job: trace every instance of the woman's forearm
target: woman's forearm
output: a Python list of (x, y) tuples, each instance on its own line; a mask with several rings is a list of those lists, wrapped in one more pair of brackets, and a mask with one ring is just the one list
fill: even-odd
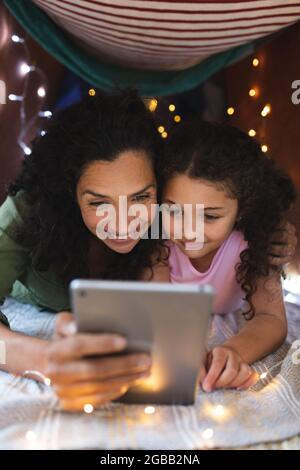
[(266, 313), (267, 314), (258, 314), (252, 319), (248, 321), (238, 334), (234, 336), (225, 342), (224, 345), (236, 351), (246, 363), (250, 364), (264, 357), (274, 351), (282, 344), (286, 337), (287, 333), (287, 324), (285, 319), (280, 319), (270, 314)]
[(2, 341), (2, 350), (4, 353), (0, 361), (0, 369), (17, 375), (22, 375), (25, 370), (37, 370), (44, 374), (46, 361), (45, 360), (45, 354), (46, 348), (49, 342), (48, 341), (14, 332), (3, 325), (0, 325), (0, 341)]

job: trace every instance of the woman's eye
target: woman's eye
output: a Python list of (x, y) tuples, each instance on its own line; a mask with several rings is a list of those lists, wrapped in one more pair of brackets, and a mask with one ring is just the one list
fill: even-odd
[(149, 194), (145, 194), (143, 195), (139, 195), (134, 197), (133, 200), (136, 201), (141, 202), (146, 200), (150, 198), (150, 195)]
[(101, 202), (90, 202), (89, 205), (94, 206), (98, 206), (106, 203), (103, 201), (99, 201)]

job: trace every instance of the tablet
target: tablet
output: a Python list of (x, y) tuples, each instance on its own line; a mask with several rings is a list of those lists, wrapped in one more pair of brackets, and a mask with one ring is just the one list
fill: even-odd
[(79, 332), (105, 332), (121, 334), (127, 338), (128, 348), (120, 354), (135, 352), (149, 352), (152, 357), (151, 376), (141, 379), (121, 397), (114, 400), (122, 403), (141, 404), (190, 405), (194, 403), (199, 387), (199, 371), (204, 359), (206, 339), (209, 319), (212, 310), (213, 290), (209, 285), (176, 284), (123, 281), (105, 281), (77, 279), (71, 282), (70, 287), (71, 303)]

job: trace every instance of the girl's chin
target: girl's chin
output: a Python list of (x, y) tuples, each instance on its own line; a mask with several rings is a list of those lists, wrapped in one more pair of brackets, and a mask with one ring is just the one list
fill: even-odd
[(191, 248), (188, 244), (182, 243), (178, 243), (177, 245), (181, 250), (185, 254), (190, 258), (192, 258), (192, 259), (201, 257), (206, 254), (209, 251), (206, 243), (202, 243), (197, 246), (196, 245)]

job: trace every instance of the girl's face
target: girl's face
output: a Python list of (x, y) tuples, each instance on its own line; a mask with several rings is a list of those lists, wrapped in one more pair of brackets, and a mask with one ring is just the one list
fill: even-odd
[[(180, 174), (170, 178), (166, 184), (163, 191), (163, 202), (169, 205), (176, 204), (180, 206), (184, 217), (184, 204), (191, 204), (192, 210), (192, 223), (187, 224), (192, 228), (190, 233), (184, 232), (182, 239), (175, 238), (174, 231), (174, 224), (172, 224), (172, 212), (170, 212), (171, 219), (170, 228), (170, 239), (191, 259), (201, 258), (217, 250), (228, 237), (232, 231), (237, 217), (238, 209), (238, 203), (237, 199), (231, 199), (226, 191), (216, 184), (203, 179), (198, 179), (189, 177), (184, 174)], [(196, 219), (196, 204), (204, 204), (204, 245), (198, 249), (195, 241)]]
[[(94, 161), (85, 168), (79, 180), (77, 187), (77, 199), (84, 223), (91, 233), (97, 236), (97, 226), (104, 218), (104, 208), (102, 215), (97, 214), (97, 208), (104, 204), (108, 204), (116, 211), (115, 227), (111, 231), (111, 225), (103, 223), (103, 229), (108, 233), (108, 238), (101, 240), (112, 250), (119, 253), (129, 253), (140, 240), (131, 237), (130, 227), (138, 215), (129, 215), (123, 202), (127, 203), (127, 209), (134, 204), (143, 204), (146, 209), (143, 214), (142, 224), (144, 228), (149, 226), (152, 220), (151, 204), (156, 204), (156, 181), (150, 158), (144, 151), (126, 151), (121, 153), (117, 159), (111, 162), (103, 161)], [(121, 202), (120, 196), (124, 196)], [(115, 237), (110, 239), (109, 235)]]

